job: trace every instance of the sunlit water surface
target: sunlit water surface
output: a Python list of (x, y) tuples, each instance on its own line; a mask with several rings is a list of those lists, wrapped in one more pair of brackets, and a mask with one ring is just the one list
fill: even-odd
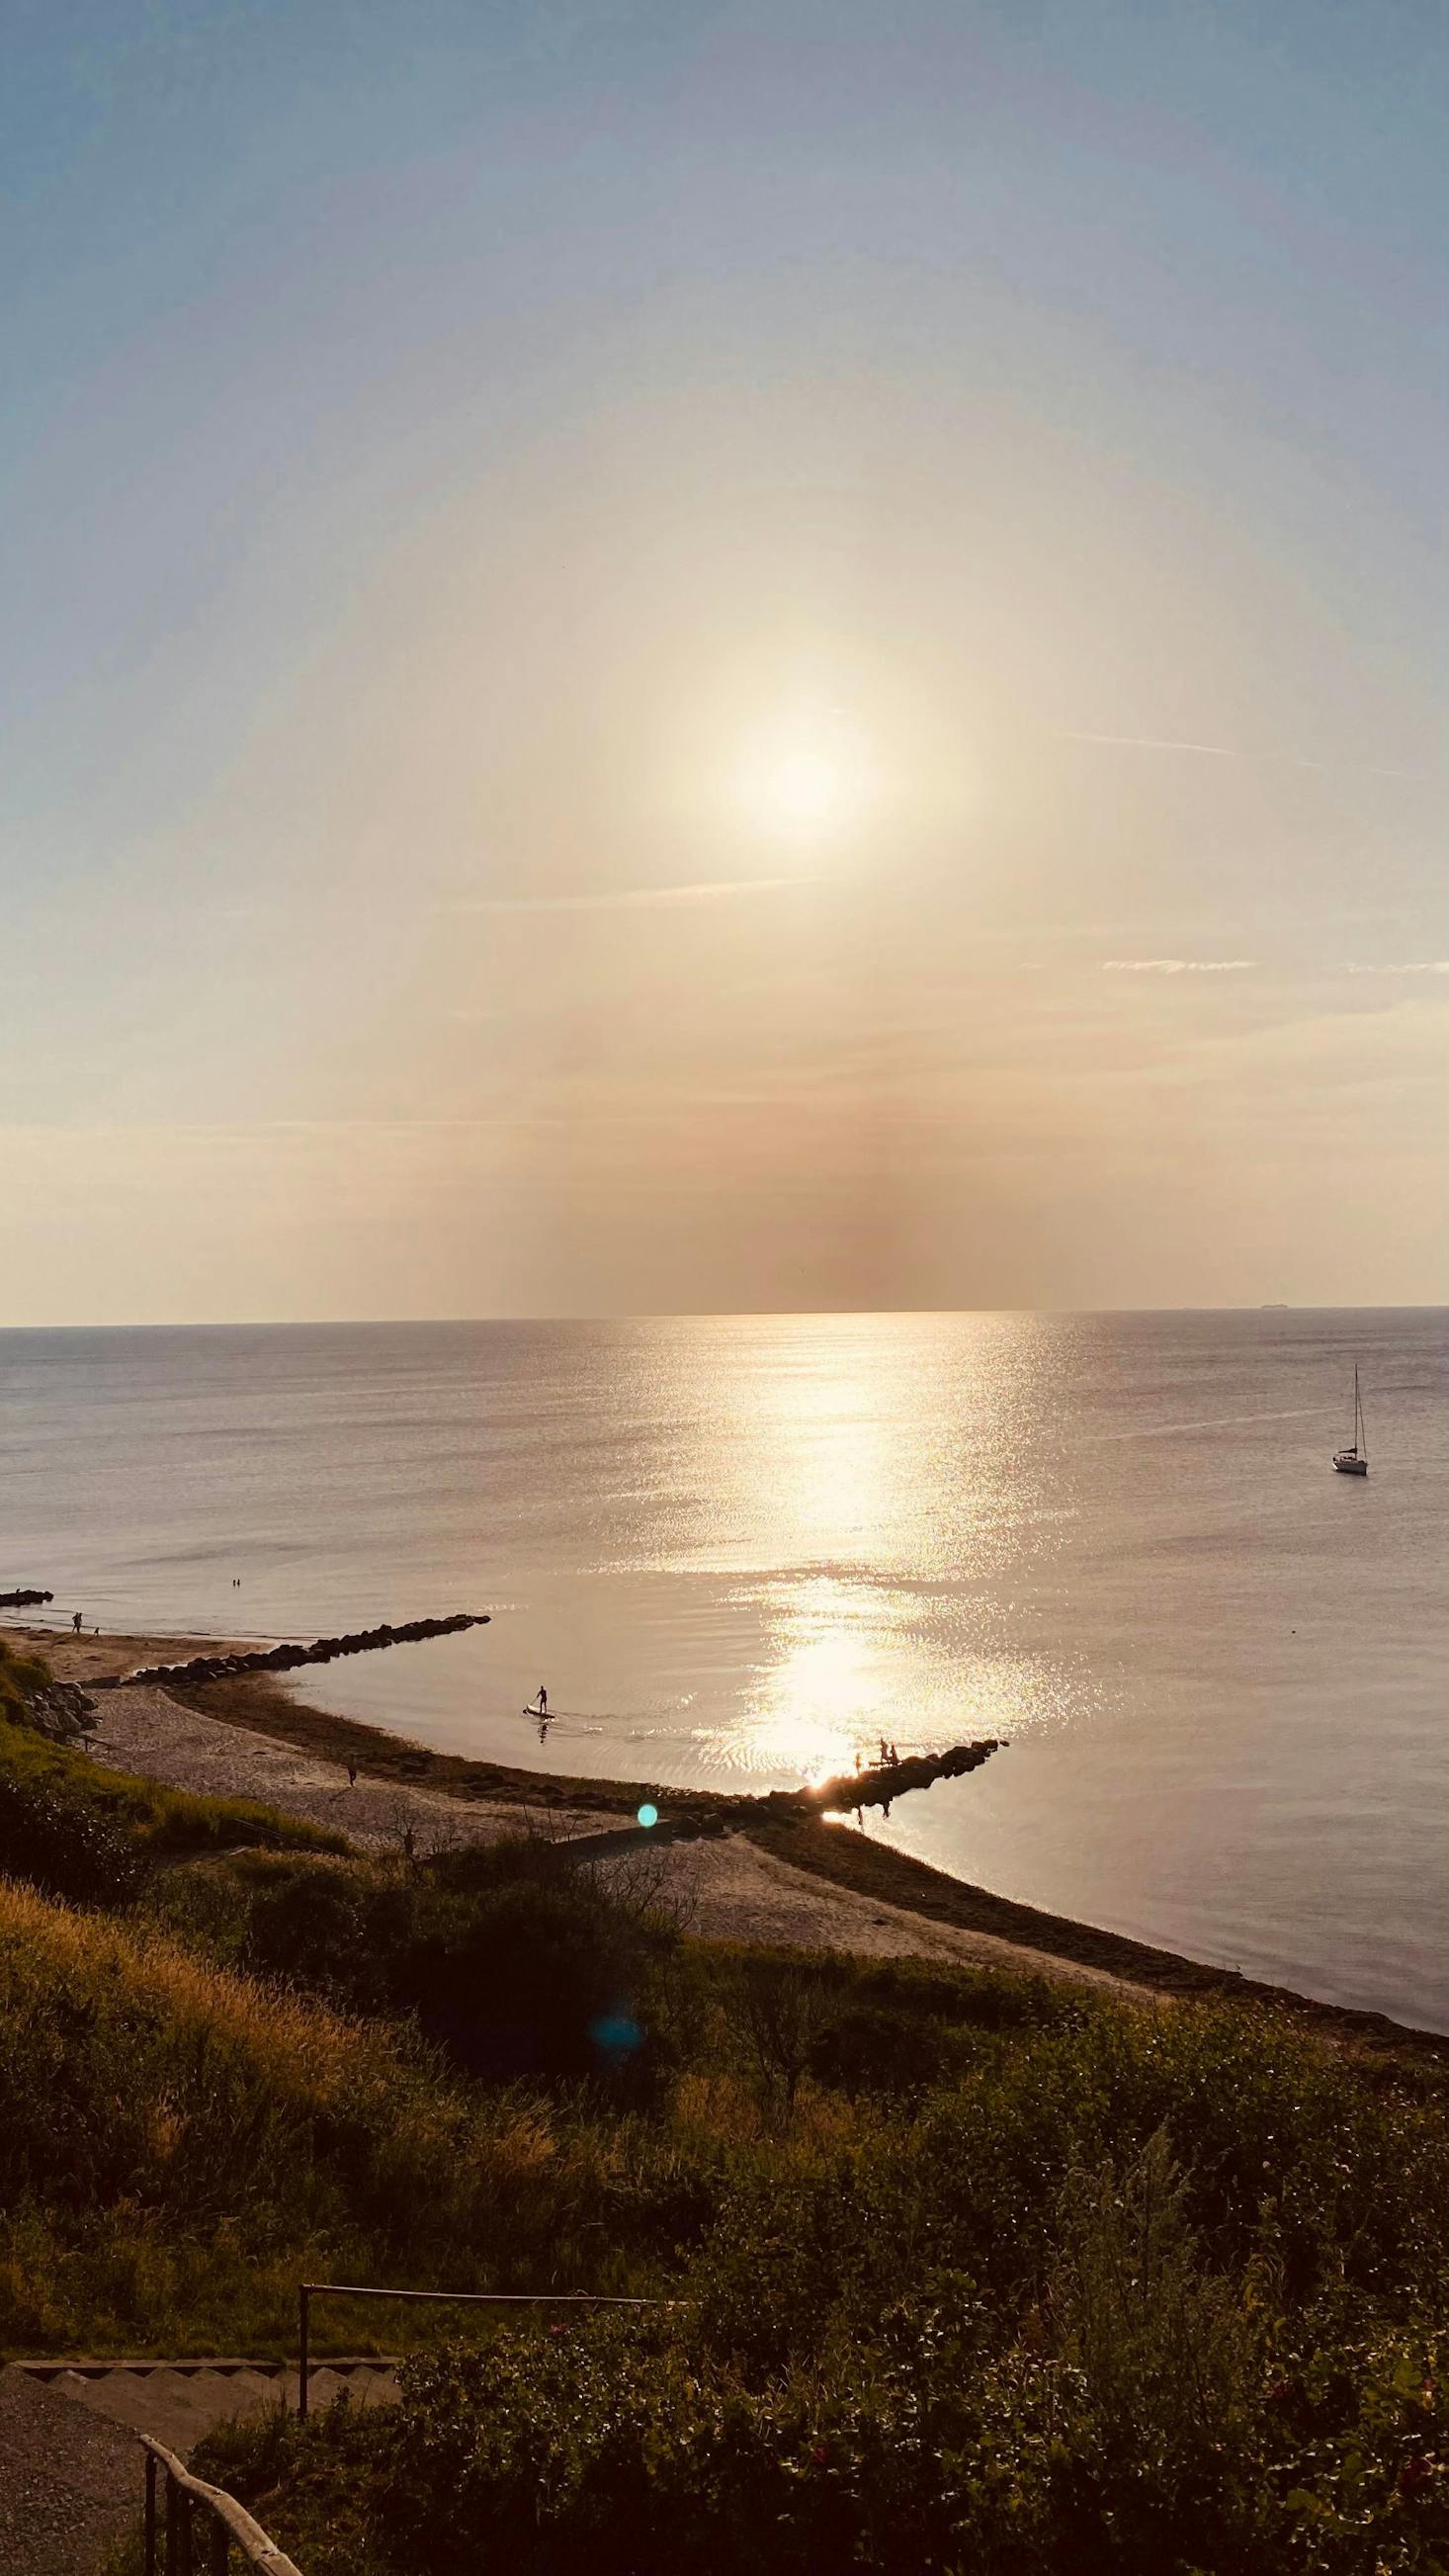
[[(1449, 2028), (1449, 1720), (1444, 1508), (1449, 1485), (1449, 1318), (1423, 1311), (1081, 1317), (953, 1315), (0, 1334), (0, 1586), (37, 1581), (98, 1625), (281, 1637), (475, 1606), (495, 1614), (487, 1630), (328, 1668), (312, 1696), (436, 1745), (567, 1772), (762, 1788), (846, 1768), (886, 1737), (903, 1752), (990, 1732), (1010, 1746), (971, 1777), (901, 1801), (872, 1832), (998, 1891), (1339, 1999)], [(1363, 1482), (1333, 1476), (1328, 1454), (1347, 1435), (1354, 1359), (1363, 1373), (1373, 1473)], [(542, 1679), (557, 1713), (544, 1742), (521, 1710)]]

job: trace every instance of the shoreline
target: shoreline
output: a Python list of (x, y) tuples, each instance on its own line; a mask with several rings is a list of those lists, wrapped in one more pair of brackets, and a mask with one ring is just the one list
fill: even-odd
[[(1394, 2021), (1385, 2014), (1333, 2004), (994, 1894), (841, 1826), (741, 1798), (653, 1783), (566, 1777), (440, 1753), (374, 1725), (303, 1704), (273, 1675), (248, 1675), (145, 1694), (176, 1711), (232, 1732), (243, 1772), (246, 1740), (302, 1756), (306, 1764), (344, 1775), (347, 1768), (397, 1795), (455, 1804), (502, 1826), (527, 1810), (631, 1818), (643, 1796), (663, 1797), (682, 1823), (719, 1821), (747, 1877), (741, 1844), (749, 1851), (760, 1884), (732, 1891), (743, 1920), (768, 1918), (772, 1893), (784, 1909), (822, 1926), (812, 1946), (899, 1951), (915, 1924), (922, 1953), (1111, 1988), (1140, 2000), (1248, 2003), (1285, 2013), (1331, 2045), (1373, 2058), (1449, 2066), (1449, 2036)], [(19, 1651), (42, 1651), (58, 1680), (80, 1683), (114, 1676), (149, 1660), (227, 1645), (244, 1652), (245, 1640), (80, 1634), (7, 1622), (0, 1637)], [(703, 1938), (792, 1939), (764, 1928), (733, 1930), (727, 1922)], [(274, 1786), (263, 1776), (232, 1791), (276, 1802)], [(144, 1731), (126, 1754), (126, 1767), (145, 1769)], [(690, 1844), (703, 1863), (718, 1863), (720, 1847)], [(119, 1696), (105, 1694), (102, 1710), (119, 1709)]]
[[(164, 1694), (178, 1706), (286, 1744), (299, 1751), (342, 1766), (356, 1760), (359, 1771), (397, 1786), (422, 1787), (459, 1800), (541, 1808), (581, 1807), (628, 1816), (661, 1785), (541, 1772), (440, 1752), (379, 1726), (315, 1707), (294, 1697), (284, 1677), (252, 1673), (195, 1685), (166, 1681)], [(0, 1626), (0, 1638), (20, 1651), (43, 1652), (57, 1679), (79, 1683), (113, 1678), (154, 1660), (181, 1660), (200, 1652), (247, 1652), (262, 1640), (160, 1634), (74, 1633), (7, 1622)], [(687, 1810), (709, 1814), (722, 1803), (708, 1792), (670, 1789), (669, 1799)]]

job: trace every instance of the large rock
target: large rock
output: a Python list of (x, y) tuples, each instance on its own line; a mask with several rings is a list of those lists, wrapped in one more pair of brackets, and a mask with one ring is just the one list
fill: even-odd
[(93, 1731), (96, 1721), (94, 1700), (78, 1685), (52, 1680), (29, 1696), (26, 1705), (29, 1721), (49, 1739), (62, 1743), (74, 1742)]

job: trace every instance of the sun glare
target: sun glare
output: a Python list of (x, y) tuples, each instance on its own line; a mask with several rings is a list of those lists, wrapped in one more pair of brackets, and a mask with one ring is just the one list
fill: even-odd
[(858, 747), (843, 734), (820, 726), (778, 730), (752, 745), (739, 766), (737, 783), (740, 803), (755, 828), (796, 839), (819, 839), (845, 830), (859, 818), (867, 793), (865, 766)]

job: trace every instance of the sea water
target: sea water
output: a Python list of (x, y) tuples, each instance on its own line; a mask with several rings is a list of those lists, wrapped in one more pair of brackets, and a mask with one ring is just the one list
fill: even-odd
[[(850, 1768), (854, 1760), (994, 1735), (1007, 1744), (982, 1770), (899, 1802), (870, 1831), (996, 1891), (1319, 1994), (1449, 2029), (1449, 1608), (1443, 1544), (1449, 1477), (1449, 1317), (1418, 1310), (1066, 1316), (959, 1314), (0, 1332), (0, 1589), (34, 1582), (99, 1627), (273, 1639), (470, 1608), (492, 1611), (487, 1629), (327, 1667), (303, 1685), (315, 1700), (443, 1748), (567, 1772), (758, 1790)], [(1354, 1362), (1361, 1367), (1371, 1460), (1366, 1481), (1335, 1476), (1330, 1453), (1349, 1436)], [(542, 1681), (555, 1714), (545, 1735), (523, 1711)]]

